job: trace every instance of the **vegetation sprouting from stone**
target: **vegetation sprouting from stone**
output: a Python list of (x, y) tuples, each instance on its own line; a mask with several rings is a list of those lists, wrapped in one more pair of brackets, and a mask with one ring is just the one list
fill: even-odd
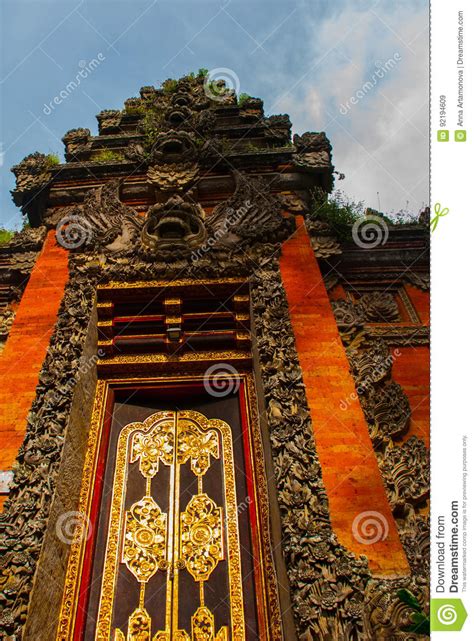
[(48, 166), (53, 167), (59, 165), (61, 162), (59, 156), (56, 154), (48, 154), (46, 157), (46, 162)]
[(345, 194), (341, 190), (337, 190), (328, 197), (322, 199), (315, 195), (310, 215), (310, 218), (314, 220), (321, 220), (329, 224), (339, 240), (343, 242), (351, 240), (352, 236), (352, 228), (355, 223), (368, 215), (374, 215), (383, 220), (390, 226), (409, 226), (418, 225), (418, 216), (409, 211), (405, 208), (387, 215), (367, 207), (363, 201), (353, 201)]
[(96, 162), (115, 162), (124, 160), (124, 156), (123, 153), (109, 149), (103, 149), (93, 155), (92, 160)]
[(245, 93), (241, 93), (238, 98), (238, 106), (240, 107), (244, 107), (249, 100), (251, 100), (251, 96), (249, 94)]
[(11, 230), (8, 230), (4, 228), (0, 228), (0, 246), (7, 244), (13, 237), (15, 232)]

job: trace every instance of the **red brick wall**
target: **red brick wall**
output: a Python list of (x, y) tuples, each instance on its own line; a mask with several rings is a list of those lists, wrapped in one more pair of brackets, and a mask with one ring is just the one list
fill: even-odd
[(27, 416), (34, 398), (40, 370), (45, 357), (68, 276), (67, 252), (56, 244), (54, 229), (48, 234), (43, 248), (33, 269), (17, 310), (16, 315), (3, 351), (0, 355), (0, 379), (1, 383), (0, 396), (0, 469), (4, 470), (11, 469), (25, 434)]
[(405, 436), (405, 440), (414, 435), (424, 440), (426, 445), (429, 446), (430, 428), (430, 402), (429, 398), (430, 388), (430, 358), (428, 345), (418, 347), (397, 347), (398, 356), (394, 355), (392, 370), (392, 379), (401, 385), (409, 400), (411, 409), (410, 429)]
[[(391, 576), (409, 574), (409, 568), (387, 498), (363, 413), (358, 399), (350, 403), (347, 409), (341, 409), (341, 400), (356, 395), (354, 383), (323, 280), (302, 220), (298, 219), (298, 232), (284, 244), (280, 265), (299, 357), (315, 434), (316, 449), (321, 463), (324, 483), (328, 496), (332, 526), (342, 544), (354, 552), (368, 557), (371, 569), (376, 574)], [(353, 521), (365, 512), (377, 512), (386, 523), (386, 538), (370, 544), (361, 543), (353, 534)]]

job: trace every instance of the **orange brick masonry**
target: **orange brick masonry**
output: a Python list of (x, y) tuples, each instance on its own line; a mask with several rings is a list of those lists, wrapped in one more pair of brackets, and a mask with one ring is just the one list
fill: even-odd
[(29, 280), (17, 309), (16, 315), (3, 351), (0, 356), (0, 469), (5, 470), (11, 469), (25, 434), (27, 416), (35, 396), (39, 375), (56, 321), (68, 276), (67, 252), (56, 244), (55, 233), (53, 229), (48, 234), (43, 248), (34, 266)]
[[(316, 447), (322, 469), (323, 480), (328, 496), (332, 526), (341, 544), (358, 555), (367, 555), (372, 573), (382, 576), (400, 576), (409, 574), (409, 568), (387, 498), (363, 412), (357, 397), (347, 358), (339, 334), (325, 286), (302, 219), (298, 216), (298, 229), (295, 235), (284, 244), (280, 264), (283, 282), (289, 304), (290, 316), (314, 429)], [(366, 512), (376, 512), (375, 518), (380, 523), (382, 536), (378, 541), (368, 544), (357, 539), (368, 540), (364, 533), (363, 523), (369, 524), (371, 515), (359, 516)], [(347, 409), (341, 409), (341, 400), (350, 398), (356, 398), (350, 402)], [(358, 529), (354, 524), (360, 518)]]

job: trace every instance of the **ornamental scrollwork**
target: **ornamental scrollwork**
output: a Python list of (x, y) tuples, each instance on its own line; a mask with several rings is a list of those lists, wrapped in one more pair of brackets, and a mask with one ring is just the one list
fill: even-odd
[(167, 522), (167, 515), (163, 513), (152, 497), (146, 496), (133, 504), (126, 514), (124, 537), (122, 552), (122, 560), (138, 582), (145, 583), (160, 569), (166, 568)]

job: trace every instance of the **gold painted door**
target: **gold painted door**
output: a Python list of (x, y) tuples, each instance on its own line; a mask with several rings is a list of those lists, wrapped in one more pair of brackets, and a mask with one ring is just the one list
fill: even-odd
[[(231, 428), (224, 420), (208, 419), (200, 412), (190, 411), (157, 411), (142, 422), (131, 423), (121, 429), (117, 444), (109, 523), (95, 638), (100, 641), (225, 641), (245, 639), (244, 607), (233, 446)], [(118, 573), (126, 571), (129, 583), (127, 599), (136, 598), (126, 629), (114, 626), (114, 610), (121, 607), (124, 596), (116, 593)], [(218, 617), (205, 603), (211, 589), (216, 603), (215, 592), (221, 590), (225, 607), (220, 607)], [(128, 479), (133, 472), (136, 478), (134, 494), (130, 495)]]

